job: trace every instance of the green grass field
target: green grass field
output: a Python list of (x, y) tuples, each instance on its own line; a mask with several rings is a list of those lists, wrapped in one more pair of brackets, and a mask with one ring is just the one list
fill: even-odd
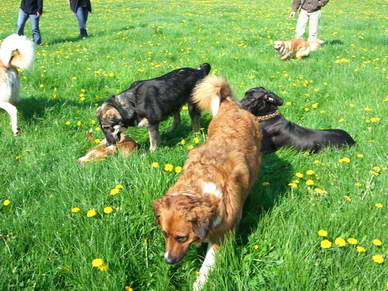
[[(118, 156), (80, 168), (74, 160), (94, 145), (86, 140), (85, 132), (92, 127), (96, 137), (103, 138), (95, 123), (95, 108), (110, 95), (125, 89), (135, 80), (152, 78), (182, 66), (195, 67), (207, 61), (213, 66), (212, 73), (225, 76), (233, 86), (239, 99), (251, 87), (263, 86), (283, 97), (286, 103), (280, 110), (290, 120), (309, 128), (340, 128), (349, 132), (357, 142), (357, 146), (340, 150), (326, 150), (313, 156), (285, 149), (265, 157), (260, 177), (247, 202), (239, 231), (225, 243), (205, 290), (384, 290), (388, 288), (388, 231), (387, 135), (388, 93), (386, 3), (381, 0), (330, 1), (321, 13), (320, 36), (328, 44), (304, 60), (279, 61), (271, 45), (273, 40), (293, 38), (296, 19), (287, 19), (291, 1), (241, 1), (161, 1), (95, 0), (88, 24), (89, 39), (78, 40), (78, 24), (64, 0), (45, 1), (45, 11), (41, 21), (43, 44), (37, 48), (34, 69), (22, 73), (22, 101), (18, 108), (22, 136), (12, 137), (8, 114), (0, 111), (0, 290), (124, 290), (190, 290), (203, 259), (205, 248), (192, 248), (180, 265), (170, 266), (163, 261), (164, 241), (152, 214), (151, 201), (163, 195), (180, 173), (165, 170), (165, 165), (183, 166), (189, 146), (198, 146), (206, 137), (206, 128), (199, 135), (191, 132), (187, 111), (182, 111), (183, 123), (174, 133), (165, 132), (172, 120), (162, 123), (163, 146), (154, 153), (149, 152), (148, 136), (145, 129), (131, 128), (126, 131), (140, 144), (140, 149), (128, 159)], [(15, 31), (17, 12), (20, 1), (10, 0), (0, 6), (0, 40)], [(104, 259), (99, 269), (91, 265), (95, 258)], [(326, 239), (333, 244), (324, 249), (320, 242)], [(201, 121), (205, 128), (210, 118), (206, 113)], [(328, 231), (327, 238), (317, 234), (319, 230)], [(31, 38), (29, 21), (25, 33)], [(111, 206), (112, 213), (104, 213), (104, 208)], [(315, 185), (305, 185), (311, 179)]]

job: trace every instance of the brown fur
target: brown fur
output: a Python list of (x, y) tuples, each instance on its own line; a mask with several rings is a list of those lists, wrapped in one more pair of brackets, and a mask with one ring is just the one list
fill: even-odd
[[(130, 153), (134, 151), (137, 146), (136, 142), (131, 138), (122, 134), (120, 142), (115, 145), (107, 146), (105, 139), (100, 143), (87, 151), (87, 154), (76, 160), (82, 167), (85, 162), (96, 161), (105, 159), (110, 155), (117, 154), (115, 153), (120, 152), (124, 157), (128, 157)], [(88, 140), (92, 142), (96, 142), (90, 130), (86, 134)]]
[[(220, 100), (219, 108), (209, 125), (207, 141), (203, 145), (190, 151), (184, 167), (184, 171), (176, 183), (167, 192), (165, 196), (153, 202), (153, 207), (157, 221), (165, 235), (166, 251), (173, 259), (171, 263), (179, 262), (186, 252), (190, 244), (207, 240), (216, 250), (226, 234), (234, 230), (237, 226), (240, 220), (244, 203), (252, 186), (257, 179), (261, 160), (261, 132), (255, 117), (250, 113), (241, 109), (232, 99), (232, 92), (229, 85), (224, 79), (217, 77), (206, 77), (195, 89), (193, 97), (202, 109), (210, 110), (213, 105), (212, 99), (216, 98)], [(220, 197), (204, 191), (204, 183), (214, 184), (221, 193)], [(183, 242), (177, 241), (177, 237), (183, 237), (188, 238)], [(219, 224), (213, 224), (218, 220)]]
[(317, 40), (309, 42), (302, 39), (292, 39), (294, 40), (276, 41), (274, 43), (274, 47), (277, 51), (282, 60), (285, 60), (295, 55), (296, 55), (297, 58), (302, 58), (309, 55), (312, 51), (318, 50), (320, 47), (321, 41)]

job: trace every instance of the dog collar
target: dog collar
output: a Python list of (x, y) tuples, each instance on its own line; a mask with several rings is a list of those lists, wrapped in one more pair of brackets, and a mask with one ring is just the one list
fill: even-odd
[(270, 114), (262, 116), (257, 116), (257, 119), (260, 121), (267, 120), (279, 115), (280, 115), (280, 112), (276, 110), (276, 111)]

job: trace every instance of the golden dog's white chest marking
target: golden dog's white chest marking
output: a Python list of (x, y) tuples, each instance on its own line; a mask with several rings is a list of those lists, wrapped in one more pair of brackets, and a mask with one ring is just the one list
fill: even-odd
[(222, 193), (217, 187), (215, 183), (209, 182), (205, 182), (204, 181), (203, 186), (202, 190), (204, 194), (205, 193), (213, 195), (218, 198), (222, 198)]

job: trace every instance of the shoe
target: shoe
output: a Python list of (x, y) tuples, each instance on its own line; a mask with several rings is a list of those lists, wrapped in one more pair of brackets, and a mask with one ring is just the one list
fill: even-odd
[(80, 29), (80, 34), (81, 38), (88, 37), (88, 33), (87, 33), (86, 29)]

